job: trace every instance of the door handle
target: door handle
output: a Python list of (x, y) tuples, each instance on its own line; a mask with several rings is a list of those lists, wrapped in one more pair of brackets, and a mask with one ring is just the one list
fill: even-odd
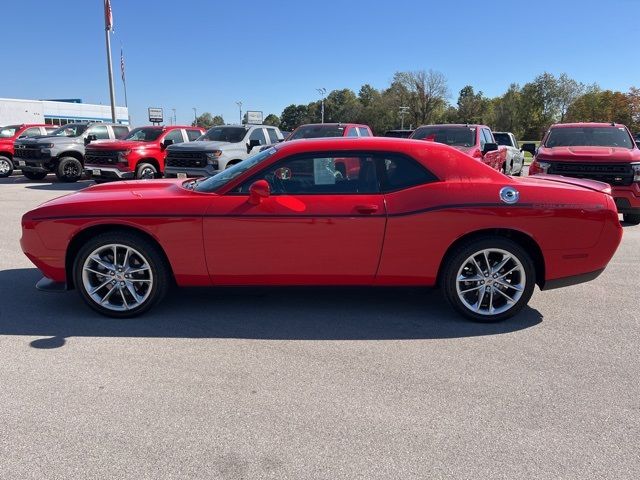
[(372, 204), (367, 204), (363, 205), (358, 205), (354, 208), (360, 213), (367, 214), (372, 214), (378, 211), (378, 205)]

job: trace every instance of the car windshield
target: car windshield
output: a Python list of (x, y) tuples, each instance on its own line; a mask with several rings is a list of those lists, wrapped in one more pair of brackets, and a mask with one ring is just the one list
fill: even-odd
[(67, 124), (53, 131), (49, 135), (53, 136), (57, 136), (76, 137), (81, 135), (85, 132), (88, 127), (88, 124)]
[(498, 133), (494, 132), (494, 137), (498, 145), (509, 146), (513, 146), (511, 140), (510, 136), (506, 133)]
[(475, 127), (455, 126), (428, 126), (416, 129), (411, 138), (435, 142), (458, 147), (470, 147), (475, 145), (476, 131)]
[(258, 164), (262, 162), (278, 151), (272, 147), (267, 150), (257, 153), (238, 163), (228, 168), (213, 176), (200, 181), (195, 185), (194, 190), (201, 192), (214, 192), (232, 180)]
[(227, 127), (222, 126), (218, 127), (214, 127), (210, 129), (202, 136), (198, 138), (198, 141), (217, 141), (222, 142), (237, 143), (242, 141), (247, 131), (247, 129), (243, 127)]
[(163, 130), (162, 128), (146, 127), (138, 128), (133, 130), (124, 138), (125, 140), (145, 142), (149, 142), (157, 140), (160, 135), (162, 134)]
[(0, 138), (9, 138), (13, 137), (17, 133), (21, 126), (17, 125), (14, 125), (10, 126), (0, 127)]
[(609, 126), (607, 127), (568, 127), (552, 128), (545, 142), (545, 147), (588, 146), (619, 147), (626, 148), (633, 148), (633, 142), (625, 127)]
[(340, 125), (308, 125), (300, 127), (296, 130), (293, 133), (287, 140), (291, 140), (309, 138), (340, 137), (343, 137), (345, 127)]

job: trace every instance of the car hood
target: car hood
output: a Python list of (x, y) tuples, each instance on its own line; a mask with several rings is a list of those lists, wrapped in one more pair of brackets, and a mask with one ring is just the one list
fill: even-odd
[(607, 162), (625, 162), (640, 161), (640, 149), (635, 148), (633, 149), (614, 147), (580, 146), (575, 146), (571, 147), (554, 147), (552, 148), (540, 147), (535, 159), (545, 161), (582, 162), (592, 162), (596, 163)]
[[(180, 150), (181, 151), (211, 151), (223, 149), (230, 145), (236, 145), (236, 143), (213, 141), (195, 141), (191, 142), (187, 142), (169, 146), (168, 151)], [(237, 145), (241, 145), (238, 142)]]
[(144, 217), (152, 218), (166, 216), (181, 217), (191, 217), (204, 214), (215, 194), (203, 194), (181, 187), (185, 180), (167, 179), (148, 181), (124, 181), (92, 186), (82, 190), (49, 201), (24, 215), (24, 220), (58, 220), (66, 218), (94, 218), (102, 220), (115, 217), (126, 220)]
[(43, 144), (64, 144), (83, 143), (84, 139), (81, 137), (74, 137), (52, 136), (40, 136), (31, 138), (28, 139), (18, 140), (14, 143), (17, 145), (36, 146)]
[(87, 149), (104, 150), (122, 150), (137, 149), (155, 147), (157, 146), (156, 142), (145, 142), (125, 140), (99, 140), (91, 142), (88, 146), (87, 144)]

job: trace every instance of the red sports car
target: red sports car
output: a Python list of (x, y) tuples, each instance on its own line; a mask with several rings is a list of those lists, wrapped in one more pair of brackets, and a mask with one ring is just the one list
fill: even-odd
[(46, 276), (39, 283), (40, 289), (77, 289), (85, 302), (98, 312), (115, 317), (139, 315), (159, 302), (173, 283), (181, 286), (303, 285), (439, 286), (455, 310), (476, 321), (497, 321), (513, 315), (526, 305), (536, 284), (544, 290), (594, 279), (605, 268), (620, 242), (622, 231), (608, 185), (599, 182), (548, 175), (511, 179), (449, 146), (410, 139), (370, 138), (288, 141), (259, 153), (212, 177), (198, 180), (131, 181), (92, 187), (51, 201), (23, 215), (22, 250)]

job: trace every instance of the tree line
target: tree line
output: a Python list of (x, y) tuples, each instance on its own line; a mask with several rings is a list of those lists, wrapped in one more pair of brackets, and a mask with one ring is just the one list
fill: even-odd
[[(578, 82), (564, 73), (558, 76), (545, 72), (522, 86), (512, 83), (503, 95), (489, 98), (469, 84), (459, 91), (456, 104), (449, 103), (450, 93), (446, 77), (441, 73), (433, 70), (408, 72), (397, 72), (386, 89), (377, 89), (368, 84), (362, 85), (357, 94), (350, 89), (335, 89), (325, 97), (325, 122), (361, 123), (369, 125), (376, 135), (382, 135), (385, 131), (400, 128), (403, 123), (405, 128), (434, 123), (479, 123), (489, 125), (493, 130), (513, 132), (518, 139), (539, 140), (551, 124), (559, 122), (614, 122), (626, 124), (634, 133), (640, 131), (640, 89), (632, 86), (628, 92), (605, 90), (595, 83), (588, 85)], [(263, 123), (280, 127), (284, 131), (290, 131), (303, 124), (321, 122), (321, 99), (307, 104), (291, 104), (284, 109), (280, 116), (269, 114)], [(198, 125), (205, 127), (224, 123), (222, 117), (206, 113), (198, 117)]]

